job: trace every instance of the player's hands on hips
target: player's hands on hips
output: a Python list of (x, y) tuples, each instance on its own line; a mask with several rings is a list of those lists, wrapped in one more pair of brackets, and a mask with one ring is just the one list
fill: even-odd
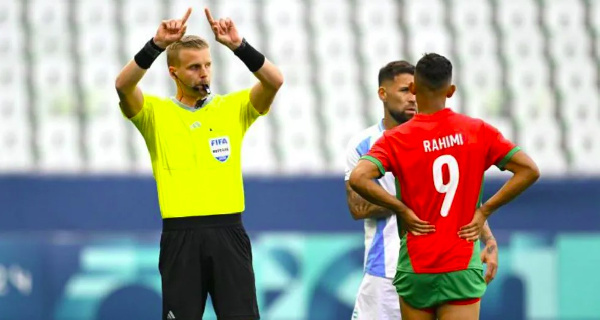
[(471, 242), (478, 240), (484, 225), (487, 219), (487, 214), (486, 216), (480, 207), (475, 212), (475, 213), (471, 222), (460, 229), (458, 233), (459, 237), (467, 240)]
[(233, 51), (241, 45), (242, 41), (242, 37), (239, 35), (235, 25), (230, 18), (214, 20), (208, 8), (205, 8), (205, 13), (208, 21), (215, 36), (216, 41), (228, 47)]
[(485, 247), (481, 253), (481, 262), (487, 265), (485, 276), (485, 280), (488, 285), (495, 277), (497, 272), (498, 264), (498, 252), (497, 243), (494, 239), (490, 239), (486, 242)]
[(418, 217), (411, 209), (407, 209), (407, 210), (403, 212), (399, 212), (398, 214), (402, 220), (402, 226), (406, 232), (410, 232), (414, 235), (418, 236), (419, 235), (424, 235), (430, 233), (435, 232), (435, 226), (430, 224), (429, 223), (418, 218)]
[(192, 9), (189, 7), (182, 19), (163, 20), (160, 25), (153, 39), (154, 43), (158, 46), (164, 49), (170, 44), (179, 40), (184, 36), (187, 28), (187, 21), (190, 15), (191, 15)]

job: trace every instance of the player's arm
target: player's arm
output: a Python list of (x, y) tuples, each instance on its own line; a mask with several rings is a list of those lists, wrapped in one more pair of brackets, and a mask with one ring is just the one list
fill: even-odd
[(205, 14), (217, 41), (226, 46), (233, 51), (255, 76), (260, 81), (252, 87), (250, 94), (250, 102), (260, 114), (266, 113), (270, 107), (276, 94), (283, 83), (283, 75), (277, 67), (264, 57), (265, 56), (254, 48), (240, 36), (233, 21), (229, 18), (225, 19), (214, 20), (208, 8), (205, 8)]
[(524, 151), (520, 150), (515, 153), (506, 164), (503, 168), (513, 173), (513, 176), (502, 186), (500, 190), (484, 203), (481, 207), (481, 211), (488, 217), (499, 208), (514, 199), (539, 179), (540, 175), (540, 171), (535, 163)]
[(191, 8), (188, 9), (182, 19), (168, 20), (162, 21), (154, 37), (149, 41), (145, 45), (125, 67), (121, 71), (117, 77), (115, 85), (119, 98), (119, 103), (123, 112), (128, 118), (132, 118), (141, 111), (144, 101), (142, 92), (138, 85), (139, 81), (143, 78), (147, 70), (158, 56), (162, 53), (169, 44), (181, 39), (185, 33), (187, 27), (186, 23), (191, 13)]
[(394, 213), (392, 211), (381, 206), (374, 205), (363, 198), (357, 193), (353, 190), (348, 181), (346, 181), (346, 186), (347, 204), (352, 216), (356, 220), (371, 218), (383, 218), (388, 217)]
[(480, 207), (476, 211), (473, 220), (467, 225), (461, 228), (459, 232), (459, 236), (470, 241), (475, 241), (479, 236), (482, 227), (484, 223), (489, 217), (493, 213), (499, 208), (514, 199), (539, 179), (540, 173), (538, 168), (534, 161), (523, 151), (520, 150), (515, 153), (510, 158), (503, 168), (512, 172), (513, 176), (489, 199)]
[(403, 220), (405, 229), (417, 235), (424, 234), (435, 231), (435, 227), (427, 222), (420, 220), (412, 210), (403, 203), (380, 186), (374, 179), (380, 178), (382, 174), (379, 168), (379, 166), (369, 160), (361, 159), (350, 175), (349, 183), (353, 190), (357, 192), (362, 197), (373, 204), (381, 206), (390, 210), (393, 212), (398, 213), (399, 217)]
[(485, 276), (485, 281), (489, 284), (495, 277), (497, 272), (498, 266), (498, 248), (497, 243), (494, 237), (491, 229), (487, 220), (486, 220), (481, 233), (480, 238), (482, 242), (485, 246), (481, 252), (481, 261), (487, 265)]

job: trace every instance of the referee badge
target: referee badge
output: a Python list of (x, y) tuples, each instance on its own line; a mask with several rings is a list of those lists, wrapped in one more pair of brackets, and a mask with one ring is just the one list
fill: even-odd
[(223, 136), (221, 137), (213, 138), (209, 140), (210, 149), (214, 158), (221, 162), (225, 162), (228, 158), (230, 154), (230, 142), (228, 136)]

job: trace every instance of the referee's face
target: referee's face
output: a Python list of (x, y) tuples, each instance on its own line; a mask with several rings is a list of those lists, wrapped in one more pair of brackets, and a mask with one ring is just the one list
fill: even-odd
[(193, 49), (182, 49), (179, 53), (179, 65), (176, 67), (170, 67), (177, 77), (180, 83), (183, 83), (182, 89), (189, 95), (193, 96), (206, 94), (195, 89), (200, 87), (203, 85), (210, 85), (211, 77), (211, 71), (212, 61), (209, 49), (208, 48), (200, 49)]
[(399, 124), (403, 123), (411, 119), (417, 112), (417, 106), (415, 97), (409, 90), (409, 84), (414, 81), (414, 76), (411, 74), (400, 74), (395, 76), (393, 81), (384, 81), (379, 89), (379, 94), (380, 98), (383, 102), (386, 116), (390, 116)]

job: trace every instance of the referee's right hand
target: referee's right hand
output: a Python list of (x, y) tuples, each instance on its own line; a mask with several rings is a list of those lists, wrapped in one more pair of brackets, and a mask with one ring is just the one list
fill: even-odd
[(187, 21), (191, 14), (192, 10), (189, 7), (182, 19), (163, 20), (160, 25), (152, 41), (158, 46), (164, 49), (170, 44), (179, 40), (184, 36), (187, 28)]

